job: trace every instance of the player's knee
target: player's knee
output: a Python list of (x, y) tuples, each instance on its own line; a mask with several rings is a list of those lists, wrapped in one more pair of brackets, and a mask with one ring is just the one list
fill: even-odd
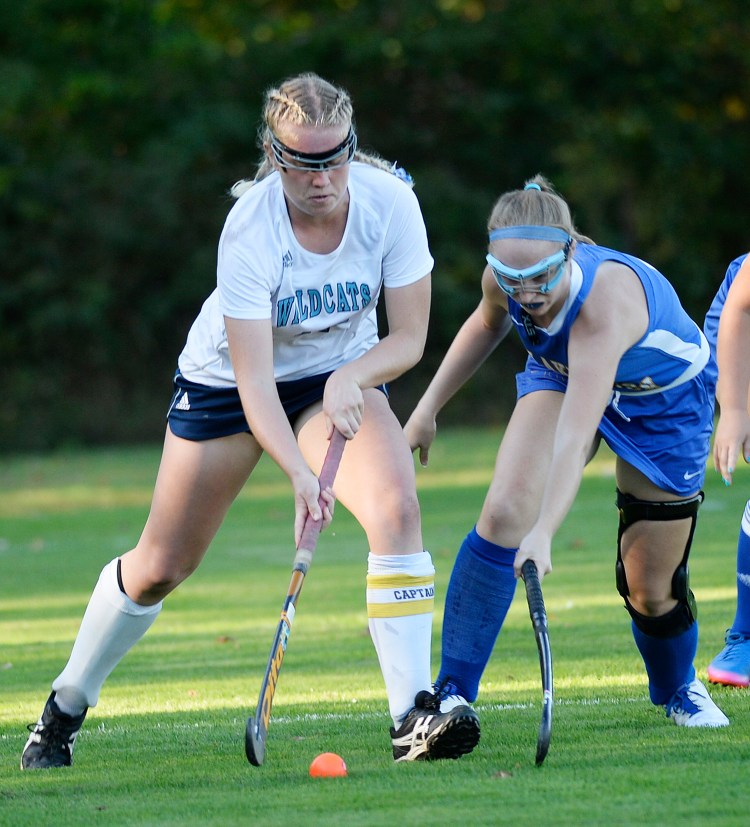
[(127, 595), (137, 602), (144, 598), (161, 600), (165, 597), (193, 573), (198, 564), (190, 562), (166, 560), (156, 557), (140, 568), (138, 579), (139, 595)]
[(678, 600), (677, 605), (667, 612), (659, 615), (650, 615), (637, 611), (629, 599), (625, 597), (625, 606), (635, 625), (644, 634), (657, 638), (670, 638), (675, 637), (687, 631), (695, 622), (697, 613), (693, 596), (691, 591), (689, 597), (683, 600)]
[(625, 597), (626, 604), (631, 606), (640, 614), (645, 616), (652, 617), (663, 615), (670, 611), (675, 605), (675, 601), (667, 591), (657, 594), (653, 591), (644, 593), (636, 590), (631, 590), (630, 594)]
[(692, 598), (690, 593), (687, 564), (681, 563), (676, 569), (671, 579), (664, 577), (657, 580), (652, 576), (646, 583), (640, 578), (635, 578), (633, 583), (628, 582), (624, 573), (624, 568), (620, 562), (617, 568), (617, 584), (620, 595), (641, 614), (648, 616), (657, 616), (667, 614), (674, 606), (676, 602), (685, 602)]
[[(659, 637), (670, 637), (685, 631), (696, 620), (697, 612), (694, 596), (689, 587), (688, 559), (691, 548), (698, 510), (703, 498), (702, 492), (696, 496), (673, 502), (655, 502), (643, 501), (617, 490), (617, 503), (620, 516), (618, 536), (618, 552), (615, 571), (616, 586), (637, 626), (644, 632)], [(636, 581), (632, 586), (628, 581), (622, 555), (623, 535), (628, 527), (639, 520), (661, 522), (690, 519), (691, 523), (682, 558), (669, 582), (640, 584)]]
[(419, 530), (421, 522), (421, 511), (419, 501), (415, 491), (402, 491), (398, 497), (390, 503), (389, 519), (393, 520), (395, 525), (401, 526), (402, 532), (409, 533), (415, 530)]
[(378, 491), (354, 504), (351, 510), (369, 534), (386, 524), (390, 535), (397, 537), (402, 536), (410, 536), (421, 532), (421, 513), (419, 501), (415, 490), (403, 487), (393, 486), (385, 490)]
[(496, 537), (514, 535), (523, 536), (534, 521), (534, 515), (526, 512), (530, 500), (524, 500), (510, 495), (498, 498), (493, 497), (491, 502), (487, 501), (484, 506), (480, 520), (483, 531), (483, 536)]

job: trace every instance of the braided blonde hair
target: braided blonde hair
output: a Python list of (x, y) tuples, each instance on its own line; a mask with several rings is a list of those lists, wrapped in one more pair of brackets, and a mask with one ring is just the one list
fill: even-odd
[[(341, 127), (343, 132), (353, 127), (353, 108), (350, 96), (344, 89), (336, 86), (311, 71), (289, 78), (278, 86), (266, 90), (262, 124), (258, 133), (258, 142), (263, 151), (254, 178), (240, 180), (231, 187), (230, 194), (237, 199), (255, 183), (268, 176), (274, 169), (266, 148), (270, 145), (272, 137), (279, 134), (284, 124)], [(398, 174), (395, 164), (391, 164), (376, 154), (356, 149), (354, 160), (369, 164), (378, 168)]]

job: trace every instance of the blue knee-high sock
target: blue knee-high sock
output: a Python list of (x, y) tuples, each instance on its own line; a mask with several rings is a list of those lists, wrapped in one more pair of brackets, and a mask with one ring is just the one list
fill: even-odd
[(442, 658), (438, 681), (449, 680), (456, 686), (458, 693), (470, 701), (474, 701), (478, 693), (479, 682), (513, 598), (516, 585), (513, 564), (517, 549), (499, 546), (480, 537), (474, 528), (466, 537), (458, 553), (451, 575), (447, 592), (442, 633)]
[(737, 549), (737, 605), (735, 618), (731, 628), (731, 632), (738, 632), (746, 635), (750, 634), (750, 501), (748, 501), (744, 511), (739, 534)]
[(666, 705), (681, 686), (692, 681), (695, 677), (695, 670), (693, 664), (697, 649), (698, 633), (698, 623), (694, 622), (685, 632), (670, 638), (658, 638), (646, 634), (632, 622), (632, 629), (634, 638), (644, 662), (649, 680), (649, 692), (652, 703), (656, 705)]

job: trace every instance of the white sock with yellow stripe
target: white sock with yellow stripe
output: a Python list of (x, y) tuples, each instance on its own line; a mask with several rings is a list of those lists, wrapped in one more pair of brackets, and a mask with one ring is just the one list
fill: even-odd
[(379, 556), (370, 553), (368, 559), (367, 590), (367, 604), (370, 632), (379, 660), (388, 698), (390, 712), (396, 729), (414, 704), (415, 696), (420, 690), (431, 690), (431, 660), (432, 622), (434, 602), (434, 567), (429, 553), (425, 551), (416, 554)]

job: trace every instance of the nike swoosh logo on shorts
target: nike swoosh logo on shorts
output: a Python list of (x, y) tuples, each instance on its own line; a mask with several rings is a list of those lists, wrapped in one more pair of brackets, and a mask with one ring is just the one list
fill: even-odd
[(691, 473), (685, 472), (682, 478), (686, 481), (688, 481), (694, 477), (698, 476), (701, 472), (702, 471), (698, 471), (696, 472)]

